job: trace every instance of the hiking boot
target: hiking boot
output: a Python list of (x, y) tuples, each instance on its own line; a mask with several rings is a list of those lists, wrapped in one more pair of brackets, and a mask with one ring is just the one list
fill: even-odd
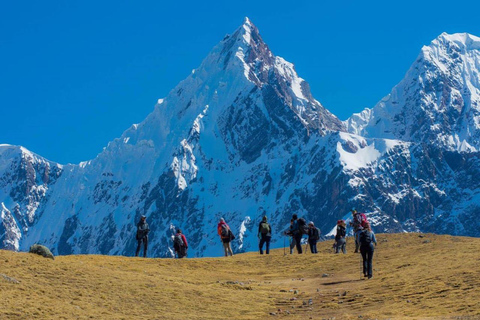
[(368, 279), (371, 279), (372, 277), (372, 275), (368, 275)]

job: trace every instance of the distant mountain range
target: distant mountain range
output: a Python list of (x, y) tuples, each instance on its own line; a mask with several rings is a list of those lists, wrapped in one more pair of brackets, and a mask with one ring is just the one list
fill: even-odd
[(13, 250), (26, 250), (33, 242), (49, 246), (55, 254), (93, 253), (130, 255), (134, 254), (136, 223), (144, 213), (151, 227), (150, 256), (167, 257), (172, 255), (172, 236), (176, 228), (181, 228), (188, 237), (190, 256), (219, 256), (222, 251), (215, 228), (222, 216), (238, 236), (233, 245), (235, 251), (256, 250), (258, 225), (263, 215), (267, 215), (273, 227), (274, 247), (283, 245), (281, 232), (287, 228), (293, 213), (313, 221), (326, 235), (335, 225), (336, 220), (349, 217), (351, 207), (365, 212), (377, 232), (400, 232), (421, 231), (459, 235), (480, 236), (480, 184), (478, 180), (480, 167), (480, 38), (467, 34), (441, 35), (422, 50), (403, 80), (372, 109), (366, 109), (342, 122), (313, 98), (307, 82), (298, 76), (292, 64), (273, 54), (262, 39), (256, 27), (246, 18), (242, 26), (215, 46), (197, 69), (157, 103), (153, 111), (142, 123), (134, 125), (113, 141), (93, 160), (75, 165), (59, 165), (18, 146), (0, 145), (0, 247)]

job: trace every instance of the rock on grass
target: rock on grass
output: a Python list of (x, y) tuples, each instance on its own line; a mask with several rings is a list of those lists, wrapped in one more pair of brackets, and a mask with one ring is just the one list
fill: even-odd
[(35, 244), (30, 247), (29, 253), (33, 253), (36, 254), (41, 255), (46, 258), (50, 258), (53, 260), (54, 260), (54, 256), (48, 248), (42, 245)]
[(4, 274), (0, 274), (0, 278), (1, 277), (7, 281), (8, 282), (17, 284), (20, 282), (14, 278), (8, 276)]

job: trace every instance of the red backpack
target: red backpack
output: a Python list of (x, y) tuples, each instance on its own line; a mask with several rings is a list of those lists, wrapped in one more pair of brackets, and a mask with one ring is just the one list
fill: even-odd
[(362, 227), (366, 227), (365, 226), (368, 222), (366, 215), (363, 213), (359, 213), (360, 217), (360, 224)]

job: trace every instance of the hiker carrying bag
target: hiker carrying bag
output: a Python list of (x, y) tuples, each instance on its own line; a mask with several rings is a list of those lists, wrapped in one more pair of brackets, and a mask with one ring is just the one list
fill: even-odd
[(181, 236), (181, 234), (176, 234), (174, 237), (174, 246), (175, 250), (179, 251), (180, 249), (184, 247), (184, 242)]

